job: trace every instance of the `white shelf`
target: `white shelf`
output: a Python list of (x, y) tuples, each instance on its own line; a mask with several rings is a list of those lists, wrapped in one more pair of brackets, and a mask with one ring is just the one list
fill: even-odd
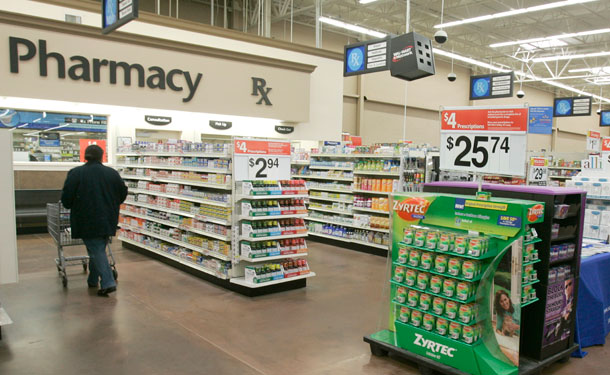
[(317, 157), (341, 158), (369, 158), (390, 159), (399, 159), (401, 155), (387, 154), (314, 154), (310, 154), (310, 158)]
[(368, 208), (357, 207), (353, 207), (353, 211), (369, 212), (374, 213), (386, 215), (389, 215), (389, 211), (379, 210), (372, 209)]
[(347, 194), (352, 194), (352, 190), (343, 189), (339, 189), (322, 187), (308, 187), (309, 190), (321, 191), (330, 192), (335, 192)]
[(141, 176), (124, 174), (120, 174), (120, 177), (123, 179), (141, 180), (146, 181), (151, 181), (153, 180), (152, 177), (146, 176)]
[(202, 172), (208, 173), (227, 174), (231, 174), (231, 170), (211, 168), (197, 167), (174, 165), (166, 165), (144, 164), (117, 164), (116, 167), (119, 168), (129, 168), (150, 169), (173, 170), (183, 171)]
[(173, 260), (190, 267), (214, 276), (222, 279), (226, 279), (229, 277), (217, 273), (202, 266), (195, 263), (191, 262), (169, 253), (164, 252), (155, 248), (139, 242), (119, 236), (117, 239), (121, 241), (125, 242), (152, 252)]
[(344, 238), (341, 237), (324, 234), (309, 231), (309, 235), (321, 237), (346, 242), (359, 244), (387, 250), (390, 248), (386, 245), (376, 244), (358, 240), (354, 239)]
[(240, 240), (252, 242), (265, 241), (277, 240), (284, 239), (299, 238), (306, 237), (307, 235), (307, 231), (303, 233), (302, 233), (287, 235), (272, 236), (262, 237), (253, 237), (243, 236), (243, 235), (239, 237)]
[(549, 176), (549, 178), (558, 179), (570, 179), (574, 177), (577, 177), (575, 176)]
[(292, 160), (291, 163), (293, 165), (308, 165), (310, 164), (309, 160)]
[(127, 210), (120, 210), (120, 214), (127, 216), (139, 218), (159, 223), (165, 225), (177, 228), (181, 227), (180, 226), (180, 224), (165, 220), (160, 219), (153, 217), (132, 212)]
[(579, 167), (548, 167), (549, 169), (553, 169), (570, 170), (581, 170), (581, 168)]
[(192, 152), (139, 152), (132, 152), (128, 153), (116, 153), (115, 156), (165, 156), (169, 157), (173, 156), (186, 157), (216, 158), (224, 158), (228, 159), (232, 158), (232, 154), (220, 153), (214, 153)]
[(185, 195), (166, 193), (152, 191), (143, 189), (131, 188), (129, 191), (134, 193), (141, 194), (171, 198), (203, 204), (222, 207), (231, 207), (230, 203), (216, 201), (203, 199), (189, 196)]
[(324, 212), (340, 214), (345, 215), (353, 215), (353, 213), (349, 211), (338, 210), (321, 208), (315, 207), (311, 207), (311, 205), (308, 209), (310, 210)]
[(346, 181), (350, 182), (353, 181), (353, 177), (346, 178), (348, 177), (332, 177), (326, 176), (306, 175), (300, 175), (296, 174), (298, 175), (292, 175), (292, 177), (308, 179), (330, 180), (335, 181)]
[(385, 176), (398, 177), (400, 176), (400, 172), (380, 171), (374, 171), (358, 170), (354, 170), (353, 174), (364, 175), (374, 175)]
[(348, 200), (337, 198), (328, 197), (320, 196), (316, 196), (310, 195), (309, 197), (310, 201), (311, 199), (316, 200), (320, 200), (333, 202), (344, 203), (352, 204), (353, 202), (353, 198), (352, 200)]
[(402, 156), (399, 155), (391, 154), (355, 154), (354, 157), (359, 158), (369, 158), (388, 159), (398, 159)]
[(314, 170), (334, 170), (349, 171), (353, 171), (353, 167), (338, 167), (328, 166), (314, 165), (310, 165), (309, 169)]
[(279, 284), (296, 280), (308, 278), (316, 276), (316, 274), (310, 271), (308, 274), (304, 275), (287, 278), (276, 280), (270, 281), (268, 282), (255, 284), (246, 282), (244, 277), (236, 278), (231, 278), (230, 281), (232, 283), (251, 288), (259, 288), (271, 285)]
[(169, 213), (173, 213), (178, 215), (182, 215), (182, 216), (194, 218), (196, 215), (189, 212), (179, 211), (181, 210), (175, 210), (165, 207), (134, 201), (129, 201), (127, 200), (123, 203), (126, 204), (141, 207), (168, 212)]
[(340, 158), (352, 158), (354, 157), (353, 154), (317, 154), (311, 153), (310, 156), (310, 158), (317, 157), (321, 157)]
[(263, 220), (279, 220), (287, 218), (306, 218), (308, 214), (291, 214), (287, 215), (283, 215), (263, 216), (243, 216), (243, 215), (238, 218), (241, 220), (248, 220), (252, 221)]
[(374, 231), (385, 233), (389, 233), (389, 229), (374, 228), (370, 227), (365, 227), (357, 226), (352, 224), (335, 221), (327, 220), (320, 218), (308, 217), (307, 220), (336, 225), (342, 226), (359, 229)]
[(610, 201), (610, 196), (591, 196), (587, 195), (586, 199), (595, 200), (606, 200)]
[(376, 191), (364, 190), (354, 189), (353, 192), (356, 193), (363, 193), (379, 195), (389, 196), (392, 192), (384, 192)]
[(243, 256), (239, 256), (242, 261), (253, 262), (251, 263), (260, 262), (278, 260), (292, 258), (296, 258), (301, 257), (308, 256), (308, 253), (298, 253), (294, 254), (291, 254), (275, 256), (265, 257), (251, 258)]
[(152, 237), (171, 243), (181, 246), (188, 249), (196, 251), (205, 255), (226, 261), (230, 261), (229, 257), (222, 254), (207, 250), (197, 246), (181, 241), (152, 232), (139, 228), (135, 228), (131, 226), (119, 223), (119, 227), (124, 228), (131, 231)]
[(225, 190), (232, 190), (231, 184), (221, 184), (209, 183), (194, 181), (183, 179), (177, 179), (161, 178), (146, 176), (140, 176), (132, 175), (120, 174), (121, 178), (126, 179), (141, 180), (146, 181), (161, 182), (178, 184), (183, 185), (203, 187)]
[(281, 195), (277, 194), (279, 195), (240, 195), (236, 197), (236, 200), (261, 200), (276, 199), (303, 198), (307, 198), (310, 196), (307, 194), (291, 194)]

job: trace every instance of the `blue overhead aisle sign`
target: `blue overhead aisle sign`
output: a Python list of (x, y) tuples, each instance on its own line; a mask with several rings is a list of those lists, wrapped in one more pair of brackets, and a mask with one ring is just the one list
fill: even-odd
[(553, 107), (547, 106), (543, 106), (539, 107), (529, 107), (529, 123), (528, 132), (532, 134), (552, 134)]
[(116, 29), (122, 26), (130, 21), (138, 18), (138, 0), (102, 0), (102, 33), (107, 34)]

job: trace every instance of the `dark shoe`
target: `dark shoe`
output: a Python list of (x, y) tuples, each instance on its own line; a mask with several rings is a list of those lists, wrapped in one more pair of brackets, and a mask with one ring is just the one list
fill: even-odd
[(97, 288), (98, 286), (98, 284), (93, 284), (87, 283), (88, 287), (91, 288)]
[(97, 291), (97, 295), (100, 296), (107, 297), (109, 293), (115, 292), (116, 291), (116, 287), (111, 287), (107, 288), (100, 289)]

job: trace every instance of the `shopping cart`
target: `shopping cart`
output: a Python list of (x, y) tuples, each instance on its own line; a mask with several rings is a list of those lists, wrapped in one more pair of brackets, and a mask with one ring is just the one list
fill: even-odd
[[(58, 258), (54, 259), (58, 270), (59, 275), (62, 279), (63, 286), (66, 287), (68, 282), (67, 278), (66, 267), (73, 265), (82, 265), (84, 272), (87, 272), (89, 256), (64, 256), (63, 248), (69, 246), (85, 245), (81, 239), (72, 239), (71, 235), (70, 220), (70, 210), (65, 208), (60, 202), (56, 203), (47, 203), (47, 225), (48, 231), (55, 241), (57, 246)], [(118, 278), (115, 261), (110, 246), (110, 238), (107, 243), (106, 250), (115, 280)]]

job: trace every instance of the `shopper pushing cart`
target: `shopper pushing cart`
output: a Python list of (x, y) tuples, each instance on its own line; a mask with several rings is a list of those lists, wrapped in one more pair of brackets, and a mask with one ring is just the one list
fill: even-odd
[(72, 239), (82, 239), (86, 247), (89, 258), (89, 276), (87, 280), (89, 287), (99, 287), (97, 294), (102, 297), (116, 291), (116, 282), (106, 254), (106, 247), (110, 238), (116, 234), (120, 206), (127, 196), (127, 188), (117, 171), (102, 164), (103, 154), (102, 148), (96, 145), (89, 145), (85, 151), (85, 158), (87, 162), (83, 165), (70, 170), (64, 184), (61, 201), (66, 208), (71, 209), (70, 219), (71, 235)]

